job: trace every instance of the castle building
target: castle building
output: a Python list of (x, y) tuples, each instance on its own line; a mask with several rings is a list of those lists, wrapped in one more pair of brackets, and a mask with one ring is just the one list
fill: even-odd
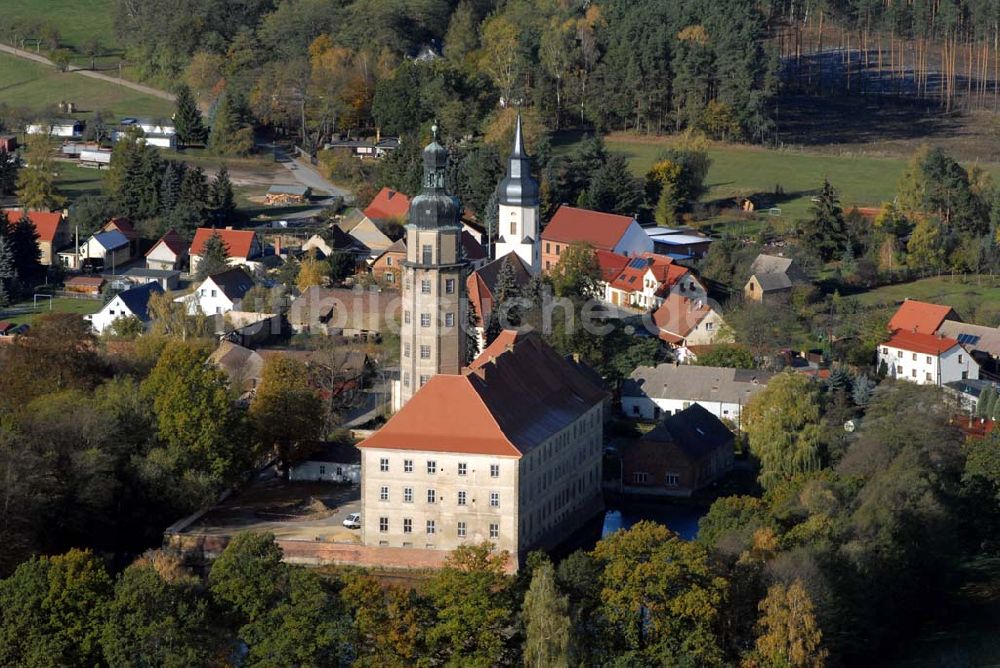
[(402, 321), (401, 325), (400, 378), (393, 390), (393, 410), (401, 408), (421, 386), (438, 374), (459, 374), (465, 361), (465, 338), (461, 329), (467, 306), (466, 285), (466, 263), (462, 246), (461, 208), (457, 199), (447, 192), (444, 180), (449, 153), (437, 142), (435, 125), (434, 140), (423, 151), (424, 176), (421, 192), (411, 200), (406, 228), (406, 256), (402, 263)]
[(517, 254), (535, 275), (541, 272), (541, 259), (539, 199), (539, 186), (531, 175), (531, 161), (524, 148), (521, 118), (517, 116), (513, 151), (509, 158), (507, 175), (499, 185), (499, 206), (497, 239), (495, 257), (499, 259), (512, 252)]

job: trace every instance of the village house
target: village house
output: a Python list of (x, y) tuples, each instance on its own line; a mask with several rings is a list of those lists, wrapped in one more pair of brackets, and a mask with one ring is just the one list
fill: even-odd
[(688, 268), (674, 263), (669, 257), (652, 253), (644, 253), (637, 257), (626, 259), (627, 263), (623, 270), (607, 284), (604, 293), (605, 301), (615, 306), (630, 307), (646, 310), (657, 309), (668, 295), (675, 295), (689, 299), (703, 301), (707, 299), (707, 293), (703, 285)]
[(252, 270), (261, 266), (259, 260), (263, 254), (264, 250), (260, 237), (252, 230), (234, 230), (228, 227), (223, 229), (207, 228), (198, 228), (190, 247), (190, 273), (196, 273), (204, 251), (204, 245), (214, 234), (218, 234), (226, 248), (228, 256), (227, 263), (233, 266), (245, 265)]
[(654, 246), (654, 252), (668, 256), (675, 260), (685, 260), (700, 259), (706, 255), (712, 242), (711, 238), (699, 234), (685, 233), (678, 229), (659, 227), (645, 227), (645, 231), (652, 241)]
[(957, 399), (960, 409), (971, 415), (976, 415), (980, 399), (985, 390), (990, 389), (995, 393), (1000, 393), (1000, 383), (991, 380), (981, 379), (967, 379), (946, 382), (943, 386), (946, 391)]
[(136, 285), (141, 285), (150, 282), (155, 282), (159, 284), (164, 291), (173, 291), (178, 289), (180, 284), (180, 272), (175, 270), (150, 269), (139, 267), (134, 267), (129, 269), (123, 274), (123, 278)]
[(968, 349), (980, 367), (980, 378), (988, 377), (1000, 381), (1000, 328), (989, 327), (964, 323), (959, 320), (947, 319), (938, 327), (937, 333), (949, 338), (953, 338)]
[(558, 209), (541, 234), (542, 245), (541, 252), (542, 267), (545, 272), (549, 271), (558, 263), (561, 253), (575, 243), (588, 244), (596, 250), (608, 251), (629, 257), (633, 257), (653, 252), (654, 248), (653, 242), (633, 217), (586, 210), (564, 205)]
[(57, 254), (63, 267), (71, 269), (78, 269), (88, 266), (112, 272), (118, 267), (128, 262), (131, 257), (131, 245), (129, 239), (121, 232), (116, 230), (98, 232), (93, 235), (82, 245), (77, 252), (72, 249), (62, 251)]
[(520, 560), (532, 549), (554, 546), (602, 510), (601, 474), (604, 392), (534, 334), (505, 339), (487, 349), (460, 375), (441, 373), (431, 377), (380, 430), (359, 444), (362, 454), (363, 543), (367, 546), (407, 547), (416, 550), (450, 551), (461, 545), (488, 541)]
[(467, 292), (470, 301), (475, 312), (477, 324), (476, 331), (480, 350), (485, 346), (484, 328), (496, 302), (496, 289), (499, 276), (504, 265), (510, 265), (513, 273), (514, 283), (519, 289), (528, 285), (532, 277), (530, 270), (521, 256), (512, 252), (472, 272), (466, 280)]
[(659, 338), (670, 346), (681, 363), (697, 359), (695, 351), (698, 347), (709, 346), (719, 343), (729, 343), (733, 341), (733, 335), (724, 329), (725, 323), (721, 314), (704, 298), (692, 299), (676, 294), (670, 294), (653, 314), (653, 320), (659, 331)]
[(470, 233), (463, 229), (461, 236), (461, 241), (463, 249), (464, 257), (471, 270), (476, 270), (486, 265), (488, 261), (488, 255), (484, 246)]
[(398, 299), (373, 289), (326, 288), (314, 286), (307, 289), (291, 303), (286, 318), (293, 331), (298, 334), (337, 335), (377, 339), (393, 318), (398, 325), (400, 304)]
[(293, 465), (289, 469), (288, 478), (292, 481), (308, 481), (357, 484), (361, 483), (361, 453), (356, 445), (349, 443), (336, 442), (323, 444), (319, 449), (307, 456), (304, 460)]
[(808, 279), (801, 271), (791, 258), (761, 254), (751, 264), (750, 277), (744, 287), (744, 296), (753, 301), (771, 303), (787, 303), (794, 287), (809, 284)]
[(127, 218), (119, 217), (114, 217), (102, 226), (100, 231), (117, 231), (124, 235), (129, 242), (129, 259), (138, 256), (138, 247), (139, 239), (138, 234), (132, 224)]
[(58, 262), (57, 252), (61, 249), (72, 243), (71, 233), (63, 213), (35, 211), (24, 212), (23, 210), (8, 210), (3, 212), (9, 225), (15, 225), (26, 214), (34, 226), (38, 236), (37, 244), (41, 253), (40, 264), (50, 266)]
[(313, 254), (318, 259), (328, 259), (338, 254), (345, 254), (350, 256), (354, 265), (358, 268), (364, 267), (371, 254), (371, 250), (361, 242), (343, 231), (338, 226), (334, 226), (320, 234), (315, 234), (306, 241), (300, 249), (303, 256)]
[(121, 292), (114, 297), (98, 312), (84, 317), (90, 322), (92, 327), (97, 334), (102, 334), (112, 326), (115, 320), (122, 318), (136, 317), (144, 326), (148, 326), (150, 319), (148, 308), (149, 301), (152, 295), (163, 293), (162, 289), (158, 283), (148, 283)]
[(150, 269), (171, 271), (183, 269), (189, 254), (188, 245), (180, 235), (174, 230), (170, 229), (148, 250), (145, 256), (146, 260), (146, 267)]
[(324, 149), (349, 155), (359, 159), (378, 159), (399, 147), (400, 141), (398, 137), (382, 137), (377, 133), (375, 139), (339, 139), (325, 144)]
[(203, 280), (191, 293), (175, 298), (175, 302), (185, 304), (188, 315), (195, 315), (199, 313), (206, 315), (222, 315), (238, 309), (243, 297), (253, 286), (253, 279), (241, 268), (233, 268), (212, 275)]
[(608, 287), (612, 281), (620, 275), (625, 269), (629, 262), (629, 258), (609, 251), (599, 250), (595, 250), (595, 257), (600, 274), (600, 283), (599, 288), (600, 294), (605, 295), (607, 302)]
[(355, 209), (336, 224), (339, 228), (370, 249), (370, 256), (372, 260), (394, 244), (394, 240), (387, 235), (374, 220), (367, 217), (359, 209)]
[(670, 496), (688, 496), (714, 482), (732, 470), (734, 459), (734, 435), (719, 418), (697, 403), (662, 419), (655, 428), (624, 449), (622, 453), (622, 491), (627, 494)]
[(372, 220), (387, 219), (405, 221), (408, 215), (411, 200), (404, 194), (384, 186), (363, 211), (364, 216)]
[(106, 283), (105, 279), (100, 276), (81, 276), (68, 277), (64, 283), (64, 291), (95, 296), (99, 296)]
[(405, 240), (399, 239), (374, 259), (371, 268), (372, 275), (379, 284), (394, 289), (398, 290), (401, 284), (402, 264), (406, 256), (406, 247)]
[(917, 383), (941, 386), (953, 381), (979, 378), (979, 366), (967, 349), (956, 340), (939, 334), (929, 334), (899, 329), (893, 332), (888, 340), (878, 346), (878, 366), (885, 371), (888, 377)]
[(961, 319), (950, 306), (939, 305), (912, 299), (906, 299), (899, 307), (888, 323), (889, 332), (900, 330), (914, 333), (929, 334), (935, 334), (948, 319), (959, 323)]
[(718, 418), (732, 422), (736, 427), (740, 427), (742, 409), (753, 395), (764, 388), (775, 373), (758, 370), (671, 364), (665, 363), (654, 367), (640, 366), (624, 381), (621, 392), (622, 412), (629, 417), (645, 420), (657, 420), (664, 415), (671, 415), (694, 404), (699, 404)]
[(46, 121), (40, 121), (28, 124), (25, 129), (25, 133), (31, 135), (46, 134), (51, 137), (66, 138), (82, 137), (84, 130), (84, 122), (73, 119), (55, 119)]
[(223, 372), (232, 388), (242, 396), (254, 390), (259, 384), (262, 377), (264, 360), (256, 351), (238, 344), (223, 339), (208, 358), (208, 362)]

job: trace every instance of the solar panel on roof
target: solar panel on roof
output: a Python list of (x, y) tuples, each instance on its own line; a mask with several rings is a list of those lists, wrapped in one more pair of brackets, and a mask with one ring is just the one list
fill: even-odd
[(643, 258), (635, 258), (630, 261), (628, 266), (631, 268), (640, 269), (646, 267), (646, 260)]
[(958, 343), (965, 345), (972, 345), (976, 344), (980, 340), (980, 336), (964, 333), (960, 333), (957, 338)]

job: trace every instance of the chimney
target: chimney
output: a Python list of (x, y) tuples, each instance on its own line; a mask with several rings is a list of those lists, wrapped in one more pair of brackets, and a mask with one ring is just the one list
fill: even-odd
[(280, 235), (274, 238), (274, 249), (275, 255), (280, 256), (281, 254), (281, 237)]
[(380, 141), (380, 128), (376, 126), (376, 135), (375, 142), (377, 145)]
[(233, 230), (233, 226), (232, 225), (228, 225), (223, 229), (228, 230)]

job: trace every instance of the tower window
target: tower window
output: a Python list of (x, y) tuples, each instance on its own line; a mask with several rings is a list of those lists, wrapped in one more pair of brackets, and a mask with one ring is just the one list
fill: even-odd
[(422, 260), (423, 264), (432, 264), (432, 245), (422, 245)]
[(511, 221), (510, 226), (510, 234), (512, 235), (516, 235), (517, 233), (517, 225), (516, 221)]
[(404, 345), (403, 354), (405, 358), (409, 358), (411, 355), (411, 343), (409, 342), (404, 342)]
[(431, 327), (431, 314), (427, 313), (422, 313), (420, 316), (420, 321), (421, 327)]
[(420, 345), (420, 359), (430, 359), (431, 355), (431, 347), (428, 345)]
[(428, 279), (423, 279), (421, 282), (421, 294), (431, 294), (431, 281)]
[(445, 326), (450, 328), (454, 326), (454, 313), (445, 313)]
[(427, 375), (421, 375), (419, 381), (420, 379), (420, 385), (421, 387), (426, 384), (429, 380), (429, 376)]
[(410, 386), (410, 375), (408, 371), (403, 373), (403, 384), (406, 388)]
[(451, 294), (455, 292), (455, 279), (446, 279), (445, 284), (445, 289), (446, 293)]
[(404, 323), (408, 325), (411, 321), (411, 315), (409, 310), (404, 310)]

